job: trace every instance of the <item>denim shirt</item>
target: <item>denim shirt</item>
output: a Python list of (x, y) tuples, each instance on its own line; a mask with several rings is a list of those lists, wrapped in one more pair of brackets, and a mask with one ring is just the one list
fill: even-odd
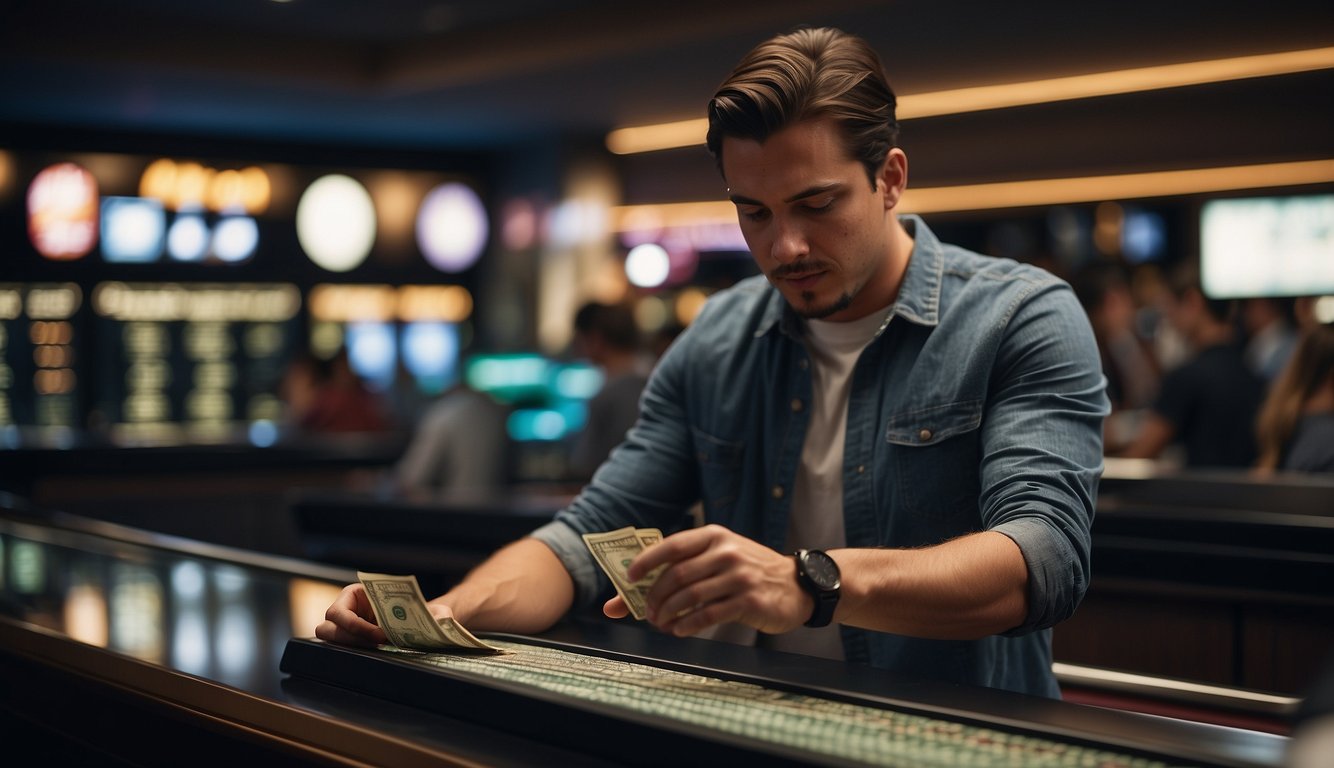
[[(1090, 574), (1090, 530), (1102, 460), (1101, 422), (1109, 409), (1097, 349), (1086, 317), (1067, 284), (1036, 267), (980, 255), (939, 242), (919, 218), (902, 219), (915, 242), (899, 295), (884, 327), (862, 353), (852, 375), (843, 466), (845, 530), (848, 547), (922, 547), (985, 529), (1000, 532), (1017, 542), (1028, 568), (1028, 613), (1023, 623), (1004, 634), (968, 641), (922, 639), (843, 626), (841, 630), (846, 660), (949, 681), (1059, 697), (1051, 666), (1050, 627), (1071, 615), (1086, 591)], [(805, 326), (766, 279), (755, 276), (715, 295), (661, 359), (642, 397), (640, 419), (581, 494), (549, 524), (532, 534), (548, 544), (568, 568), (576, 584), (576, 604), (587, 607), (612, 591), (578, 536), (633, 525), (677, 529), (687, 507), (701, 500), (706, 519), (774, 548), (782, 548), (812, 397), (811, 361), (801, 339)]]

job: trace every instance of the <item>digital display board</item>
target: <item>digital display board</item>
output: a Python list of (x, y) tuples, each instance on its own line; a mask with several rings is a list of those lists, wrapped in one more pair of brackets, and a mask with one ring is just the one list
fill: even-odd
[[(209, 142), (210, 157), (163, 157), (155, 145), (186, 147), (189, 142), (141, 136), (139, 152), (52, 149), (50, 137), (11, 132), (0, 136), (8, 193), (0, 195), (0, 448), (21, 446), (46, 427), (119, 443), (226, 442), (269, 443), (288, 415), (281, 382), (295, 359), (345, 347), (358, 373), (383, 391), (414, 383), (423, 402), (459, 380), (460, 356), (473, 340), (474, 264), (483, 257), (490, 226), (480, 185), (493, 161), (482, 156), (334, 150)], [(442, 247), (452, 259), (447, 277), (437, 262)], [(331, 253), (334, 261), (321, 265), (309, 250)], [(96, 133), (77, 143), (96, 147), (101, 140)], [(424, 220), (431, 238), (415, 237)], [(116, 145), (134, 147), (134, 136)]]
[(84, 299), (78, 286), (70, 283), (24, 284), (0, 283), (0, 428), (28, 427), (66, 429), (77, 425), (80, 382), (74, 318)]
[(296, 320), (302, 304), (299, 289), (291, 284), (199, 284), (107, 282), (97, 285), (92, 296), (92, 309), (99, 319), (96, 412), (114, 438), (130, 443), (177, 439), (204, 441), (234, 438), (244, 425), (256, 421), (280, 421), (283, 407), (275, 392), (300, 338)]
[(1212, 298), (1238, 298), (1334, 294), (1334, 194), (1213, 200), (1204, 204), (1201, 214), (1201, 279), (1204, 292)]

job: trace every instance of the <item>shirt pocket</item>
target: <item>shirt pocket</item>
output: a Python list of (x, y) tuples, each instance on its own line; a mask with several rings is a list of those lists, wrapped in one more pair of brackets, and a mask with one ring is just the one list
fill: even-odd
[(736, 503), (739, 494), (741, 469), (744, 450), (743, 441), (723, 439), (705, 432), (696, 427), (691, 427), (693, 443), (700, 472), (701, 488), (701, 497), (707, 511), (716, 514), (729, 508)]
[(913, 408), (890, 416), (885, 431), (892, 468), (885, 493), (898, 502), (894, 506), (910, 514), (906, 519), (900, 516), (895, 522), (900, 530), (912, 531), (912, 545), (935, 543), (949, 537), (979, 529), (981, 525), (978, 501), (981, 451), (980, 441), (983, 401), (979, 399)]

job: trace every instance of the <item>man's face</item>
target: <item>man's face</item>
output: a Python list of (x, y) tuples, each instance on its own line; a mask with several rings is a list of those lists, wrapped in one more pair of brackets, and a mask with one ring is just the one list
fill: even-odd
[(727, 137), (722, 142), (723, 169), (732, 202), (736, 203), (741, 230), (760, 269), (794, 309), (804, 317), (849, 322), (889, 305), (896, 295), (898, 276), (890, 266), (893, 226), (892, 202), (898, 199), (888, 194), (884, 173), (873, 190), (863, 165), (848, 155), (836, 125), (828, 119), (798, 122), (770, 136), (765, 142)]

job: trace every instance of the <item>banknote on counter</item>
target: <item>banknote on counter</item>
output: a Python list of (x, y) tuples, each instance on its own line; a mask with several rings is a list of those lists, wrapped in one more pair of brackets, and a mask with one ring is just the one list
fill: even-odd
[(392, 644), (400, 648), (444, 652), (462, 651), (496, 653), (502, 651), (477, 638), (453, 618), (437, 619), (431, 614), (415, 576), (359, 572), (358, 577), (370, 601), (378, 624), (385, 632)]
[(592, 554), (626, 604), (634, 618), (641, 620), (647, 617), (646, 596), (662, 569), (656, 569), (636, 582), (630, 580), (627, 573), (630, 564), (638, 554), (648, 547), (661, 541), (662, 533), (659, 529), (628, 527), (608, 532), (583, 534), (582, 538)]

